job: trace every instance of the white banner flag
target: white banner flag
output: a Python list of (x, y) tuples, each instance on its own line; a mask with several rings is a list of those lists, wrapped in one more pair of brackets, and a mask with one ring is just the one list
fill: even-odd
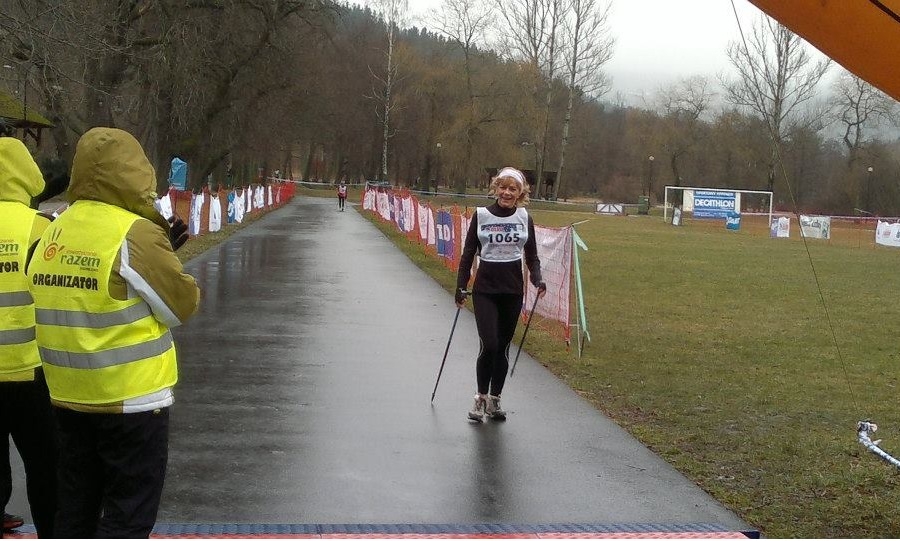
[(416, 204), (417, 218), (419, 237), (421, 241), (427, 241), (429, 228), (431, 225), (429, 221), (429, 208), (417, 201)]
[(770, 238), (790, 238), (790, 218), (785, 216), (781, 216), (779, 217), (773, 217), (770, 226)]
[[(547, 286), (547, 291), (543, 299), (538, 302), (535, 308), (535, 313), (549, 319), (568, 325), (569, 321), (572, 254), (572, 245), (571, 228), (551, 228), (535, 226), (538, 256), (541, 262), (542, 277)], [(523, 307), (524, 312), (531, 310), (536, 294), (536, 290), (529, 281), (526, 285), (526, 295)]]
[(830, 228), (831, 216), (809, 216), (800, 214), (800, 225), (802, 235), (807, 238), (813, 238), (830, 239)]
[(220, 230), (222, 221), (221, 203), (219, 198), (218, 193), (211, 194), (208, 222), (208, 226), (209, 232), (215, 232)]
[(879, 220), (877, 224), (875, 239), (875, 242), (882, 245), (896, 247), (900, 247), (900, 223), (892, 223)]

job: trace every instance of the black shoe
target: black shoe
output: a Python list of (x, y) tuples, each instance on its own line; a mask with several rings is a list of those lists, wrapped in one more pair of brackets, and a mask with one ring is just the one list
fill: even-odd
[(4, 513), (3, 517), (2, 532), (10, 532), (15, 529), (21, 527), (24, 523), (24, 519), (18, 516)]

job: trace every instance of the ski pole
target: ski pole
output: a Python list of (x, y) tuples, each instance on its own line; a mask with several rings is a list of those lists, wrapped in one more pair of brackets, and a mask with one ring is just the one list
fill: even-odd
[(524, 330), (512, 368), (510, 374), (510, 378), (514, 373), (515, 369), (522, 347), (533, 317), (537, 302), (540, 298), (536, 290), (535, 299)]
[[(461, 308), (461, 305), (458, 305), (456, 315), (455, 315), (451, 331), (439, 371), (431, 397), (431, 402), (433, 403), (438, 385), (444, 366), (455, 329), (458, 319)], [(468, 295), (468, 291), (462, 290), (463, 294)]]

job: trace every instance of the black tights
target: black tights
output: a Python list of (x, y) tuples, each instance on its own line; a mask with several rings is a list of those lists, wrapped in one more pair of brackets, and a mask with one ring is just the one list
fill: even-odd
[(523, 298), (522, 294), (483, 294), (475, 292), (472, 297), (476, 323), (481, 345), (476, 365), (477, 387), (478, 393), (499, 396), (503, 389), (509, 365), (508, 351), (522, 308)]

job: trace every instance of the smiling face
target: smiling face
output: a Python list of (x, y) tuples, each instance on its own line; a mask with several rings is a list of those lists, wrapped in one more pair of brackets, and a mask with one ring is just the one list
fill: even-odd
[(514, 208), (523, 194), (523, 190), (521, 185), (517, 181), (510, 178), (500, 178), (497, 182), (495, 192), (499, 206), (506, 208)]
[(521, 185), (515, 179), (505, 177), (494, 180), (492, 193), (497, 197), (497, 202), (501, 207), (508, 208), (514, 208), (525, 195), (525, 192)]

